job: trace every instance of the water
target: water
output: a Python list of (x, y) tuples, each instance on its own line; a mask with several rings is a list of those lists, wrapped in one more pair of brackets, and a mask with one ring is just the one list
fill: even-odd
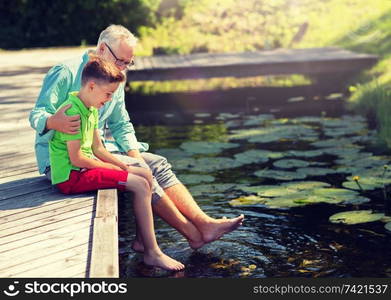
[[(337, 212), (359, 209), (371, 209), (381, 213), (385, 207), (381, 188), (359, 193), (363, 196), (370, 198), (370, 202), (357, 205), (321, 203), (287, 209), (272, 209), (261, 205), (234, 207), (229, 204), (231, 200), (244, 194), (232, 189), (203, 194), (196, 191), (195, 184), (187, 184), (201, 208), (208, 214), (216, 218), (236, 216), (243, 213), (246, 218), (243, 226), (217, 241), (207, 245), (197, 251), (191, 250), (183, 237), (159, 218), (154, 219), (158, 241), (163, 251), (187, 265), (185, 271), (173, 274), (145, 266), (142, 262), (142, 256), (131, 250), (130, 244), (134, 237), (135, 222), (131, 203), (126, 194), (120, 197), (119, 210), (120, 256), (120, 277), (126, 277), (318, 277), (391, 277), (391, 240), (383, 222), (376, 222), (353, 225), (331, 224), (328, 217)], [(226, 141), (233, 130), (260, 128), (264, 127), (283, 126), (280, 119), (285, 116), (276, 112), (273, 116), (275, 121), (263, 121), (257, 124), (255, 120), (259, 113), (227, 115), (215, 113), (179, 116), (174, 113), (161, 115), (162, 124), (150, 126), (140, 125), (136, 127), (139, 141), (148, 141), (151, 147), (151, 152), (163, 151), (168, 148), (177, 149), (185, 141)], [(276, 185), (287, 181), (270, 178), (259, 178), (253, 175), (256, 170), (273, 168), (273, 163), (279, 159), (270, 159), (266, 162), (248, 164), (233, 168), (226, 168), (203, 171), (179, 167), (176, 172), (179, 177), (188, 174), (206, 174), (214, 176), (214, 182), (199, 183), (203, 185), (226, 183), (254, 185)], [(254, 149), (268, 150), (276, 152), (315, 150), (310, 132), (310, 138), (303, 134), (293, 138), (263, 143), (249, 142), (248, 139), (229, 140), (240, 145), (217, 153), (197, 153), (190, 155), (192, 159), (207, 157), (226, 157), (233, 158), (235, 154)], [(328, 127), (321, 127), (315, 120), (306, 123), (316, 132), (316, 141), (339, 137), (337, 124), (333, 123)], [(386, 162), (389, 158), (387, 151), (376, 146), (375, 139), (364, 138), (355, 142), (361, 153), (369, 152), (373, 155), (383, 155)], [(315, 180), (329, 183), (334, 187), (342, 187), (342, 183), (349, 174), (341, 173), (318, 176), (307, 176), (304, 180)], [(335, 168), (336, 155), (327, 154), (316, 157), (299, 158), (314, 163), (323, 163), (330, 167)], [(373, 132), (367, 128), (358, 128), (356, 132), (349, 132), (342, 137), (354, 138), (356, 136), (373, 137)], [(342, 128), (351, 128), (364, 121), (355, 122), (355, 118), (339, 116), (331, 122), (344, 120), (351, 124)], [(179, 166), (178, 157), (174, 155), (170, 159), (174, 167)], [(313, 117), (326, 117), (320, 112), (314, 112)], [(295, 123), (301, 123), (301, 116), (297, 114)], [(354, 157), (349, 166), (354, 166), (358, 160)], [(369, 170), (369, 166), (361, 170)]]

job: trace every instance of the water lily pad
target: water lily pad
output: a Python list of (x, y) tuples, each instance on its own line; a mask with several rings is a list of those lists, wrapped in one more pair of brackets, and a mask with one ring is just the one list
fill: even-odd
[(219, 120), (223, 120), (237, 118), (241, 115), (237, 114), (225, 113), (221, 113), (215, 118)]
[(169, 160), (169, 161), (174, 160), (176, 160), (189, 157), (192, 155), (182, 150), (175, 148), (163, 148), (155, 151), (156, 154), (163, 156)]
[(352, 190), (339, 188), (320, 188), (314, 190), (314, 194), (317, 195), (329, 197), (352, 196), (355, 196), (359, 194), (358, 192)]
[(185, 175), (180, 175), (178, 176), (180, 180), (183, 184), (197, 184), (205, 182), (212, 182), (216, 179), (213, 176), (209, 175), (188, 174), (187, 174), (183, 174)]
[(352, 140), (348, 138), (333, 138), (335, 139), (318, 140), (320, 141), (312, 142), (311, 144), (312, 146), (322, 148), (334, 148), (332, 147), (341, 148), (363, 148), (359, 146), (352, 143)]
[(180, 149), (181, 147), (185, 152), (193, 154), (209, 154), (220, 153), (222, 150), (227, 149), (234, 148), (239, 146), (239, 144), (233, 143), (210, 142), (198, 141), (188, 141), (190, 142), (185, 142), (180, 145)]
[(290, 150), (286, 151), (286, 156), (301, 157), (315, 157), (319, 156), (324, 155), (324, 152), (321, 150), (310, 150), (306, 151), (302, 150)]
[[(257, 197), (261, 198), (266, 207), (281, 208), (287, 208), (319, 203), (340, 204), (361, 204), (371, 201), (368, 198), (360, 196), (358, 192), (350, 190), (337, 188), (324, 188), (330, 186), (328, 183), (313, 181), (302, 181), (300, 182), (284, 183), (280, 185), (270, 185), (242, 187), (240, 190), (252, 193), (256, 193)], [(259, 198), (248, 198), (253, 200)], [(240, 205), (239, 201), (236, 205)]]
[(331, 216), (330, 215), (329, 221), (333, 223), (340, 223), (350, 225), (364, 223), (377, 221), (381, 219), (384, 215), (385, 214), (379, 213), (373, 213), (372, 210), (359, 210), (357, 211), (350, 211), (338, 213)]
[(370, 199), (366, 198), (367, 197), (360, 196), (358, 192), (346, 189), (338, 188), (322, 188), (313, 190), (313, 198), (310, 200), (314, 202), (323, 202), (333, 204), (343, 203), (344, 204), (356, 204), (354, 205), (370, 202)]
[(231, 191), (238, 188), (240, 185), (235, 184), (231, 183), (225, 183), (223, 184), (205, 184), (193, 186), (189, 188), (190, 193), (195, 197), (204, 195), (207, 196), (224, 196), (224, 192)]
[(354, 161), (354, 165), (358, 167), (365, 168), (382, 167), (390, 163), (390, 159), (389, 157), (381, 156), (370, 156), (368, 157), (367, 157)]
[(309, 126), (301, 125), (286, 125), (284, 126), (277, 126), (269, 128), (269, 132), (262, 135), (255, 136), (248, 139), (249, 143), (266, 143), (274, 141), (287, 140), (292, 140), (313, 141), (318, 139), (318, 133)]
[(238, 189), (247, 193), (252, 193), (260, 195), (264, 192), (270, 189), (273, 189), (277, 187), (274, 185), (262, 185), (258, 186), (243, 186)]
[(322, 149), (323, 153), (331, 155), (333, 155), (341, 157), (346, 157), (351, 156), (349, 157), (357, 156), (357, 153), (359, 153), (360, 149), (361, 148), (357, 147), (349, 145), (349, 147), (342, 147), (338, 148), (332, 147), (334, 148), (328, 148)]
[(355, 134), (364, 134), (366, 129), (365, 126), (359, 126), (361, 125), (347, 128), (340, 128), (324, 129), (324, 132), (325, 136), (332, 137), (337, 138), (335, 137), (340, 137), (347, 136)]
[(270, 208), (284, 208), (284, 209), (306, 205), (306, 204), (298, 202), (301, 199), (305, 199), (305, 196), (299, 194), (295, 196), (285, 197), (267, 198), (259, 196), (253, 195), (237, 198), (230, 201), (229, 204), (233, 206), (248, 206), (261, 205)]
[(173, 168), (176, 170), (185, 170), (197, 172), (208, 173), (220, 170), (238, 167), (242, 165), (232, 158), (222, 157), (205, 157), (203, 158), (197, 158), (199, 159), (192, 158), (177, 160), (172, 162)]
[(304, 101), (305, 99), (305, 97), (301, 96), (297, 96), (299, 97), (292, 97), (287, 99), (287, 102), (291, 103)]
[(296, 172), (288, 171), (274, 170), (266, 169), (264, 170), (260, 170), (255, 172), (254, 175), (258, 177), (265, 178), (270, 178), (278, 180), (284, 180), (288, 181), (296, 179), (302, 179), (306, 178), (306, 174)]
[(171, 161), (171, 162), (173, 169), (178, 170), (188, 170), (192, 168), (196, 165), (197, 160), (194, 158), (188, 157), (190, 158), (185, 158), (174, 160)]
[(233, 131), (233, 134), (228, 137), (231, 139), (247, 139), (251, 143), (267, 143), (275, 141), (286, 140), (296, 140), (300, 139), (302, 140), (309, 141), (316, 140), (318, 136), (317, 132), (308, 126), (304, 125), (282, 125), (280, 126), (275, 126), (259, 128), (255, 129), (237, 130)]
[(320, 122), (323, 126), (328, 127), (348, 127), (354, 124), (365, 124), (365, 119), (360, 116), (356, 116), (346, 115), (339, 118), (323, 118)]
[(267, 162), (269, 159), (268, 154), (270, 153), (269, 151), (259, 150), (249, 150), (244, 152), (240, 153), (234, 155), (236, 161), (240, 163), (241, 164), (262, 163)]
[(263, 150), (253, 149), (252, 150), (248, 150), (244, 152), (240, 153), (234, 155), (236, 161), (242, 165), (254, 163), (262, 163), (267, 161), (270, 159), (274, 159), (284, 157), (284, 153), (282, 152), (276, 152)]
[(290, 189), (286, 187), (277, 185), (278, 186), (265, 186), (269, 188), (261, 188), (262, 186), (259, 187), (256, 191), (259, 196), (266, 197), (270, 197), (287, 196), (298, 192), (294, 189)]
[(297, 173), (307, 176), (322, 176), (330, 174), (334, 174), (337, 172), (333, 169), (328, 168), (310, 167), (306, 167), (304, 168), (299, 168), (295, 171), (297, 171)]
[(274, 116), (271, 114), (260, 114), (262, 115), (253, 116), (249, 116), (243, 123), (244, 126), (254, 126), (261, 125), (266, 121), (274, 119)]
[(307, 161), (300, 160), (294, 159), (284, 159), (276, 161), (273, 164), (275, 167), (287, 169), (294, 168), (302, 167), (306, 167), (310, 165)]
[(283, 183), (282, 185), (287, 187), (288, 188), (298, 190), (311, 190), (317, 188), (327, 187), (331, 185), (330, 184), (325, 182), (315, 181), (299, 181), (297, 182)]
[(324, 120), (323, 119), (322, 117), (310, 116), (305, 116), (303, 117), (298, 117), (294, 119), (298, 122), (305, 123), (320, 123)]
[(297, 197), (288, 197), (290, 198), (285, 197), (269, 198), (265, 201), (265, 205), (270, 208), (274, 208), (277, 209), (281, 208), (285, 209), (295, 207), (305, 206), (307, 204), (301, 201), (307, 199), (301, 195), (297, 195)]
[(387, 223), (385, 225), (385, 229), (391, 232), (391, 222)]
[(250, 206), (260, 204), (264, 204), (265, 202), (265, 198), (253, 195), (249, 195), (251, 196), (247, 196), (234, 199), (228, 202), (232, 206)]
[(355, 190), (373, 190), (377, 188), (381, 188), (386, 184), (391, 184), (391, 178), (383, 178), (379, 176), (359, 176), (358, 182), (353, 179), (356, 176), (349, 176), (347, 181), (346, 181), (342, 183), (343, 187)]
[(342, 153), (338, 153), (339, 158), (335, 160), (335, 163), (341, 165), (349, 165), (351, 166), (355, 161), (366, 158), (372, 156), (373, 156), (373, 154), (369, 152), (364, 152), (346, 153), (347, 152), (344, 153), (340, 152)]
[(362, 168), (351, 166), (340, 166), (335, 169), (338, 173), (355, 174), (361, 174), (362, 172)]
[(209, 117), (212, 115), (209, 113), (195, 113), (194, 116), (200, 118), (204, 118)]
[(227, 128), (233, 128), (238, 127), (242, 125), (242, 121), (240, 120), (230, 120), (228, 121), (227, 121), (224, 123)]
[(386, 223), (387, 223), (391, 222), (391, 216), (386, 216), (386, 215), (379, 221)]

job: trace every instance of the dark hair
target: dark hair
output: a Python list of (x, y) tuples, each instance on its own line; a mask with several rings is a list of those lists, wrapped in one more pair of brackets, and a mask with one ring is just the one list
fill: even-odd
[(116, 67), (113, 63), (107, 60), (101, 58), (95, 55), (89, 57), (91, 58), (84, 67), (82, 73), (81, 82), (83, 86), (90, 80), (95, 80), (101, 83), (105, 83), (124, 82), (125, 78), (124, 74), (118, 69)]

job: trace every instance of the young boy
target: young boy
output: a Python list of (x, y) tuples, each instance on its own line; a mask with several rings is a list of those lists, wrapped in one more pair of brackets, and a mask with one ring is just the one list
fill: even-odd
[(98, 130), (98, 109), (111, 99), (112, 95), (125, 78), (123, 74), (110, 62), (94, 56), (85, 66), (82, 72), (81, 88), (79, 92), (72, 92), (60, 108), (68, 104), (72, 104), (71, 108), (66, 111), (67, 115), (80, 115), (81, 125), (79, 133), (74, 135), (63, 133), (56, 131), (49, 145), (52, 184), (56, 185), (60, 191), (66, 194), (82, 193), (103, 188), (115, 188), (134, 192), (134, 209), (139, 232), (144, 246), (144, 263), (175, 271), (183, 269), (184, 265), (166, 255), (160, 250), (155, 237), (151, 202), (152, 194), (151, 190), (152, 184), (152, 175), (147, 169), (139, 167), (130, 167), (120, 161), (103, 147)]

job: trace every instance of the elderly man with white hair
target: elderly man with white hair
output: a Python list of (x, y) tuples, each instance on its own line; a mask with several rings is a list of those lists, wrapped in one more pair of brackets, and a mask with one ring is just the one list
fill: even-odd
[[(172, 171), (171, 166), (164, 157), (147, 152), (149, 146), (145, 143), (138, 142), (135, 131), (125, 107), (124, 94), (125, 83), (122, 83), (113, 95), (112, 100), (104, 105), (99, 112), (99, 127), (103, 141), (105, 129), (109, 128), (115, 141), (108, 148), (119, 153), (118, 158), (130, 165), (142, 166), (151, 170), (151, 175), (154, 183), (152, 201), (153, 211), (182, 234), (186, 238), (193, 249), (197, 249), (208, 243), (217, 239), (241, 225), (244, 217), (242, 215), (231, 219), (215, 219), (205, 214), (195, 201), (185, 186), (180, 182)], [(71, 106), (66, 106), (56, 112), (57, 108), (66, 100), (69, 92), (78, 91), (81, 85), (81, 71), (89, 59), (89, 54), (93, 53), (103, 58), (114, 62), (118, 69), (124, 72), (134, 63), (134, 52), (137, 41), (136, 37), (122, 25), (111, 25), (101, 32), (96, 49), (87, 51), (80, 57), (59, 63), (50, 69), (45, 78), (35, 106), (30, 114), (30, 124), (36, 131), (35, 151), (40, 174), (45, 174), (50, 181), (50, 166), (48, 148), (48, 142), (52, 137), (55, 130), (70, 134), (76, 134), (81, 126), (79, 116), (66, 116), (65, 111)], [(144, 251), (141, 236), (137, 234), (132, 246), (135, 251)]]

